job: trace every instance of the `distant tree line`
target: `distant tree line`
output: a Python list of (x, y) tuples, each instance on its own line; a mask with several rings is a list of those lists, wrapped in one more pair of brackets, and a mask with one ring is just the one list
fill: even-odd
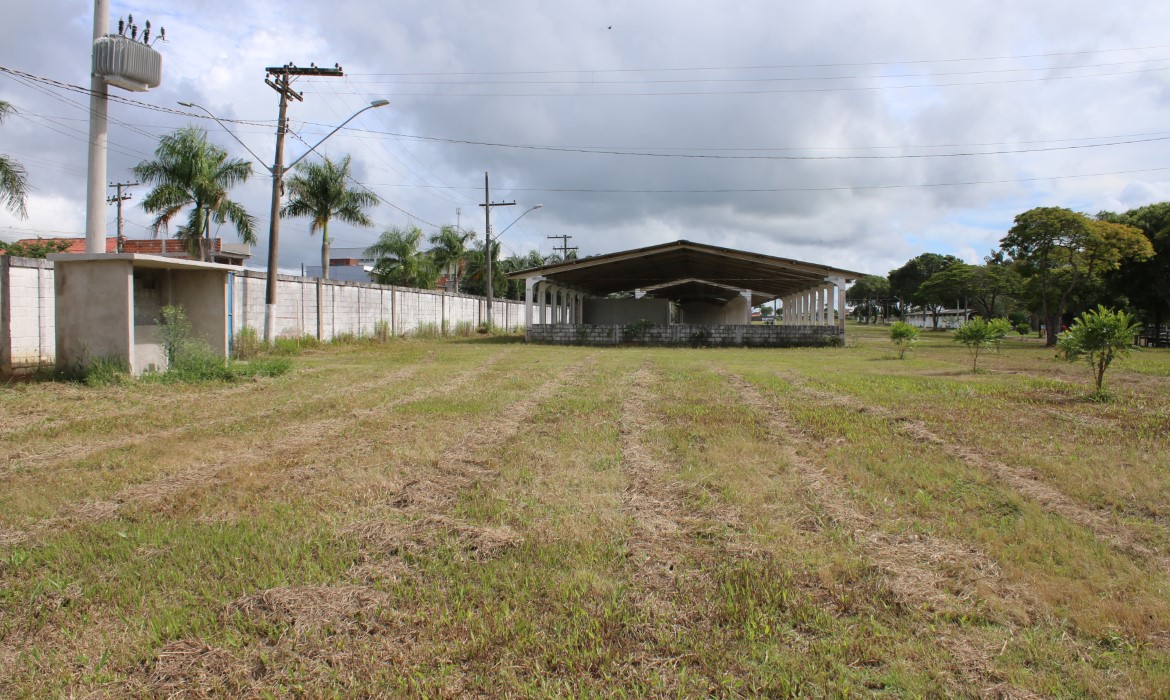
[(1170, 319), (1170, 201), (1141, 207), (1122, 213), (1104, 211), (1092, 216), (1057, 207), (1039, 207), (1018, 215), (997, 248), (978, 265), (970, 265), (953, 256), (928, 253), (918, 255), (884, 277), (872, 275), (864, 277), (846, 292), (855, 316), (864, 323), (903, 317), (913, 309), (933, 314), (935, 327), (943, 308), (965, 308), (986, 319), (1007, 318), (1017, 327), (1044, 328), (1048, 345), (1056, 345), (1058, 333), (1080, 313), (1101, 306), (1123, 309), (1157, 329)]

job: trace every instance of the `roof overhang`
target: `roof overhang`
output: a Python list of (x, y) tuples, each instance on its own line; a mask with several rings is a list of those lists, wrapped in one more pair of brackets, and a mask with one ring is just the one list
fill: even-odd
[(677, 301), (697, 301), (726, 302), (745, 289), (752, 292), (753, 305), (825, 285), (829, 279), (838, 279), (848, 283), (861, 279), (863, 273), (818, 264), (680, 240), (665, 244), (578, 259), (514, 272), (508, 275), (511, 279), (526, 279), (536, 277), (596, 296), (639, 290)]

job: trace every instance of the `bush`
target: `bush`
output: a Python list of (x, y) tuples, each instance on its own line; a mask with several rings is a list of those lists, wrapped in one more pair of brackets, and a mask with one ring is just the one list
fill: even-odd
[(422, 339), (437, 339), (442, 335), (439, 326), (434, 323), (420, 323), (414, 330), (412, 334), (414, 337)]
[(101, 357), (94, 358), (76, 374), (77, 378), (84, 382), (88, 387), (99, 387), (123, 383), (130, 379), (129, 367), (124, 360), (118, 357)]
[(271, 352), (275, 355), (299, 355), (304, 350), (319, 347), (322, 343), (314, 336), (306, 334), (301, 336), (284, 336), (276, 338)]
[(958, 326), (952, 339), (966, 345), (973, 358), (973, 373), (978, 371), (977, 363), (980, 355), (983, 351), (989, 349), (997, 351), (1002, 341), (1012, 329), (1010, 321), (1001, 318), (988, 321), (980, 317), (976, 317)]
[(388, 342), (391, 337), (391, 330), (389, 321), (385, 320), (380, 320), (375, 322), (374, 327), (374, 333), (373, 337), (375, 341), (383, 343)]
[(1129, 354), (1133, 347), (1140, 325), (1133, 317), (1124, 311), (1114, 311), (1102, 305), (1095, 310), (1087, 311), (1077, 318), (1071, 327), (1058, 336), (1058, 356), (1070, 362), (1085, 357), (1094, 373), (1096, 389), (1093, 398), (1104, 399), (1108, 397), (1103, 388), (1103, 378), (1106, 371), (1114, 360)]
[(255, 329), (249, 326), (245, 326), (237, 331), (234, 335), (232, 341), (232, 355), (235, 359), (242, 360), (247, 360), (256, 357), (264, 348), (264, 344)]
[(181, 306), (166, 305), (161, 308), (158, 323), (163, 346), (167, 358), (168, 368), (174, 368), (181, 346), (186, 343), (190, 333), (190, 324)]
[(890, 328), (890, 339), (899, 348), (899, 359), (903, 359), (906, 352), (911, 349), (917, 342), (921, 331), (916, 327), (903, 321), (895, 321)]

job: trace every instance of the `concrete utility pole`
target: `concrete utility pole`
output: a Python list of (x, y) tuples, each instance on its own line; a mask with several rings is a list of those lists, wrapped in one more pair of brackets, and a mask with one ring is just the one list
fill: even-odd
[[(104, 200), (105, 190), (100, 183), (106, 181), (108, 130), (108, 88), (106, 80), (91, 70), (91, 87), (87, 187), (86, 230), (86, 253), (91, 254), (105, 253), (105, 215)], [(95, 42), (109, 33), (109, 0), (95, 0), (94, 9), (93, 38)]]
[(493, 279), (492, 274), (493, 270), (491, 228), (491, 220), (490, 216), (492, 207), (501, 206), (514, 206), (517, 202), (500, 202), (494, 203), (490, 201), (489, 175), (485, 171), (485, 202), (478, 205), (485, 208), (485, 247), (487, 288), (486, 293), (486, 307), (487, 325), (490, 329), (493, 324), (492, 308), (493, 296)]
[(577, 251), (578, 247), (574, 246), (570, 248), (567, 244), (569, 239), (570, 239), (574, 236), (568, 235), (551, 235), (545, 237), (554, 240), (561, 240), (562, 242), (561, 246), (554, 246), (553, 248), (554, 252), (559, 250), (562, 254), (562, 260), (567, 260), (567, 258), (569, 251)]
[(328, 68), (319, 68), (313, 65), (307, 68), (296, 66), (290, 63), (283, 66), (266, 68), (265, 83), (275, 90), (280, 96), (274, 163), (271, 169), (272, 175), (268, 261), (268, 269), (266, 283), (264, 340), (267, 344), (274, 342), (275, 332), (278, 265), (279, 210), (283, 186), (284, 167), (283, 162), (285, 135), (287, 131), (287, 109), (289, 97), (303, 102), (303, 96), (290, 88), (290, 77), (305, 75), (339, 77), (344, 75), (340, 67)]
[[(116, 195), (107, 199), (107, 203), (111, 203), (116, 204), (117, 210), (117, 226), (116, 253), (125, 253), (124, 248), (125, 238), (123, 232), (123, 211), (122, 202), (130, 199), (131, 195), (122, 193), (122, 189), (141, 184), (137, 182), (129, 182), (125, 183), (119, 182), (117, 183), (112, 183), (108, 186), (116, 189)], [(104, 251), (104, 240), (103, 242), (103, 253)]]

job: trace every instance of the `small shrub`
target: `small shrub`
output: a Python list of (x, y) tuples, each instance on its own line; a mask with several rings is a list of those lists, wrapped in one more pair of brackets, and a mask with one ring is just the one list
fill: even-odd
[(711, 342), (711, 334), (708, 328), (700, 328), (691, 333), (689, 340), (690, 346), (695, 348), (708, 346)]
[(190, 323), (181, 306), (168, 305), (161, 307), (159, 320), (159, 331), (169, 367), (173, 367), (177, 359), (180, 349), (187, 340), (190, 333)]
[(646, 319), (639, 319), (641, 320), (625, 325), (622, 330), (622, 336), (623, 342), (632, 342), (644, 338), (648, 330), (656, 325), (655, 323)]
[(101, 357), (93, 359), (77, 373), (78, 378), (90, 387), (98, 387), (121, 384), (130, 379), (129, 367), (124, 360), (118, 357)]
[(301, 336), (288, 336), (278, 337), (275, 342), (271, 352), (276, 355), (299, 355), (304, 350), (319, 347), (322, 343), (314, 336), (306, 334)]
[(373, 337), (375, 341), (382, 343), (388, 342), (391, 337), (391, 330), (389, 321), (385, 320), (380, 320), (375, 322), (374, 327), (374, 332)]
[(896, 321), (890, 327), (890, 339), (899, 348), (899, 359), (903, 359), (906, 352), (911, 349), (917, 343), (920, 333), (918, 328), (910, 324), (903, 321)]
[(442, 336), (438, 324), (432, 323), (421, 323), (414, 329), (413, 334), (414, 337), (422, 339), (436, 339)]
[(453, 335), (460, 337), (470, 337), (474, 335), (476, 331), (475, 325), (471, 322), (467, 321), (462, 321), (455, 324), (453, 330)]
[(235, 359), (246, 360), (256, 357), (264, 347), (263, 343), (255, 329), (249, 326), (245, 326), (237, 331), (233, 336), (232, 341), (232, 355)]
[(194, 340), (188, 340), (179, 347), (175, 357), (166, 373), (172, 379), (185, 382), (192, 382), (222, 380), (231, 380), (227, 360), (222, 357), (205, 342)]
[(978, 371), (977, 363), (980, 355), (983, 351), (989, 349), (997, 351), (1002, 341), (1012, 329), (1009, 320), (1000, 318), (988, 321), (980, 317), (976, 317), (963, 323), (956, 329), (953, 339), (966, 345), (973, 358), (973, 373)]
[(1084, 357), (1094, 372), (1096, 390), (1092, 397), (1097, 400), (1107, 400), (1108, 396), (1103, 388), (1103, 378), (1106, 371), (1114, 360), (1129, 354), (1132, 350), (1140, 325), (1133, 317), (1124, 311), (1115, 311), (1102, 305), (1095, 310), (1087, 311), (1077, 318), (1070, 328), (1058, 336), (1058, 356), (1070, 362)]

